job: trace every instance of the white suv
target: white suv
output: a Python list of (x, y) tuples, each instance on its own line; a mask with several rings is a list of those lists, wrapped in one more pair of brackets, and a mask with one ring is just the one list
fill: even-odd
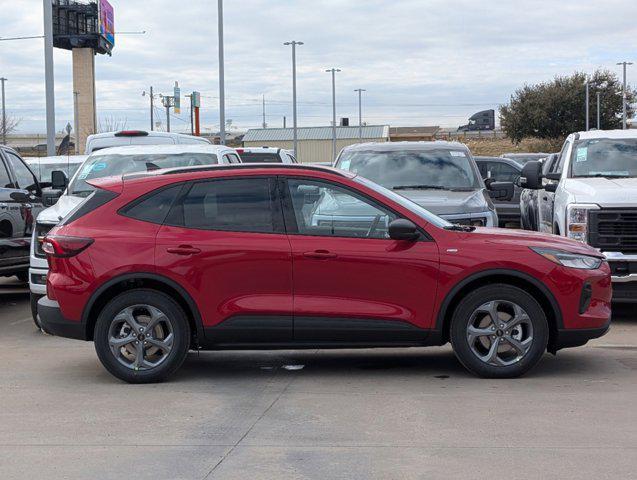
[(61, 195), (54, 205), (44, 210), (38, 215), (31, 242), (29, 278), (33, 319), (39, 328), (39, 322), (37, 316), (37, 301), (46, 294), (46, 277), (48, 270), (47, 260), (42, 248), (42, 242), (46, 234), (61, 220), (95, 190), (86, 180), (141, 171), (145, 171), (163, 168), (183, 167), (213, 164), (233, 164), (242, 162), (235, 149), (224, 146), (206, 144), (192, 145), (151, 145), (118, 147), (102, 149), (91, 154), (75, 173), (66, 186), (65, 177), (61, 172), (53, 172), (53, 188), (57, 188)]
[(271, 147), (247, 147), (243, 148), (238, 148), (237, 151), (241, 156), (243, 163), (273, 163), (294, 164), (298, 163), (293, 154), (289, 151), (281, 148)]
[(153, 131), (149, 132), (141, 130), (123, 130), (123, 131), (99, 133), (91, 135), (87, 137), (86, 149), (85, 154), (88, 155), (96, 151), (106, 148), (133, 145), (161, 145), (212, 144), (208, 139), (200, 137), (170, 132), (161, 132)]
[(637, 130), (599, 131), (573, 133), (566, 139), (558, 160), (543, 182), (541, 170), (536, 161), (525, 165), (522, 175), (522, 186), (542, 191), (538, 194), (540, 217), (540, 230), (564, 236), (587, 243), (604, 253), (611, 266), (613, 286), (613, 302), (637, 302)]

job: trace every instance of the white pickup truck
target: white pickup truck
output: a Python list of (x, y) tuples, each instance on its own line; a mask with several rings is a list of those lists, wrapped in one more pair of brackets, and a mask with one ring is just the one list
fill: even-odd
[(604, 253), (612, 268), (613, 302), (637, 303), (637, 130), (598, 130), (571, 134), (565, 141), (558, 160), (550, 171), (543, 176), (539, 162), (527, 163), (522, 172), (521, 187), (539, 190), (539, 230), (564, 236), (587, 243)]

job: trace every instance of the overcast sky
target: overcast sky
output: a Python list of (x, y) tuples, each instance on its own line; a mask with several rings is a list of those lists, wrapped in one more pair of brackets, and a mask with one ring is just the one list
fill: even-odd
[[(342, 68), (337, 77), (337, 115), (358, 121), (356, 88), (364, 88), (364, 121), (371, 124), (459, 126), (473, 112), (505, 103), (517, 87), (579, 70), (592, 71), (600, 66), (620, 73), (616, 61), (637, 60), (637, 0), (482, 1), (474, 0), (225, 0), (225, 19), (227, 116), (238, 129), (261, 126), (261, 96), (265, 94), (268, 126), (281, 126), (284, 115), (291, 125), (291, 51), (282, 43), (294, 39), (306, 42), (298, 50), (298, 93), (300, 125), (328, 125), (331, 120), (331, 83), (326, 68)], [(217, 2), (213, 0), (112, 0), (117, 31), (147, 31), (143, 36), (119, 36), (112, 57), (100, 56), (96, 59), (98, 117), (126, 121), (128, 127), (149, 127), (148, 99), (140, 95), (152, 85), (156, 91), (169, 94), (176, 79), (185, 94), (193, 90), (202, 91), (202, 121), (206, 128), (218, 130)], [(21, 132), (44, 132), (43, 40), (0, 41), (0, 76), (7, 77), (7, 109), (11, 115), (22, 118)], [(0, 37), (42, 34), (42, 0), (0, 0)], [(55, 49), (56, 119), (58, 131), (73, 119), (71, 52)], [(173, 130), (189, 129), (189, 110), (183, 109), (180, 117), (172, 120)], [(629, 72), (629, 80), (637, 78), (637, 64)]]

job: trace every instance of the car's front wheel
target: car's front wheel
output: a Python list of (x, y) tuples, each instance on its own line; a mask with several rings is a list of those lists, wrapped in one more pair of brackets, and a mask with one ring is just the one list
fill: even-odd
[(493, 284), (476, 289), (462, 299), (455, 310), (452, 318), (450, 335), (453, 348), (458, 359), (468, 370), (482, 377), (493, 378), (507, 378), (516, 377), (524, 374), (538, 363), (547, 347), (549, 330), (546, 316), (542, 308), (532, 295), (519, 288), (504, 284)]
[(113, 299), (102, 309), (97, 320), (94, 333), (95, 348), (100, 361), (109, 372), (118, 378), (130, 383), (150, 383), (162, 381), (177, 370), (185, 360), (189, 346), (190, 331), (187, 318), (181, 307), (168, 295), (154, 290), (138, 289), (121, 294)]

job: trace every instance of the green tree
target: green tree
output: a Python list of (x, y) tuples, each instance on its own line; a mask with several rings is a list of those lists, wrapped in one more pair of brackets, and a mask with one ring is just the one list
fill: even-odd
[[(551, 81), (531, 86), (527, 85), (513, 93), (509, 103), (500, 108), (500, 119), (502, 128), (513, 141), (519, 143), (523, 138), (532, 137), (546, 139), (561, 139), (574, 132), (585, 130), (585, 88), (586, 74), (577, 72), (571, 76), (557, 77)], [(590, 128), (597, 127), (597, 92), (601, 92), (601, 129), (622, 128), (622, 83), (612, 71), (598, 70), (589, 78), (590, 106)], [(628, 110), (628, 118), (631, 118), (635, 111), (632, 105), (637, 97), (637, 91), (627, 87)]]

